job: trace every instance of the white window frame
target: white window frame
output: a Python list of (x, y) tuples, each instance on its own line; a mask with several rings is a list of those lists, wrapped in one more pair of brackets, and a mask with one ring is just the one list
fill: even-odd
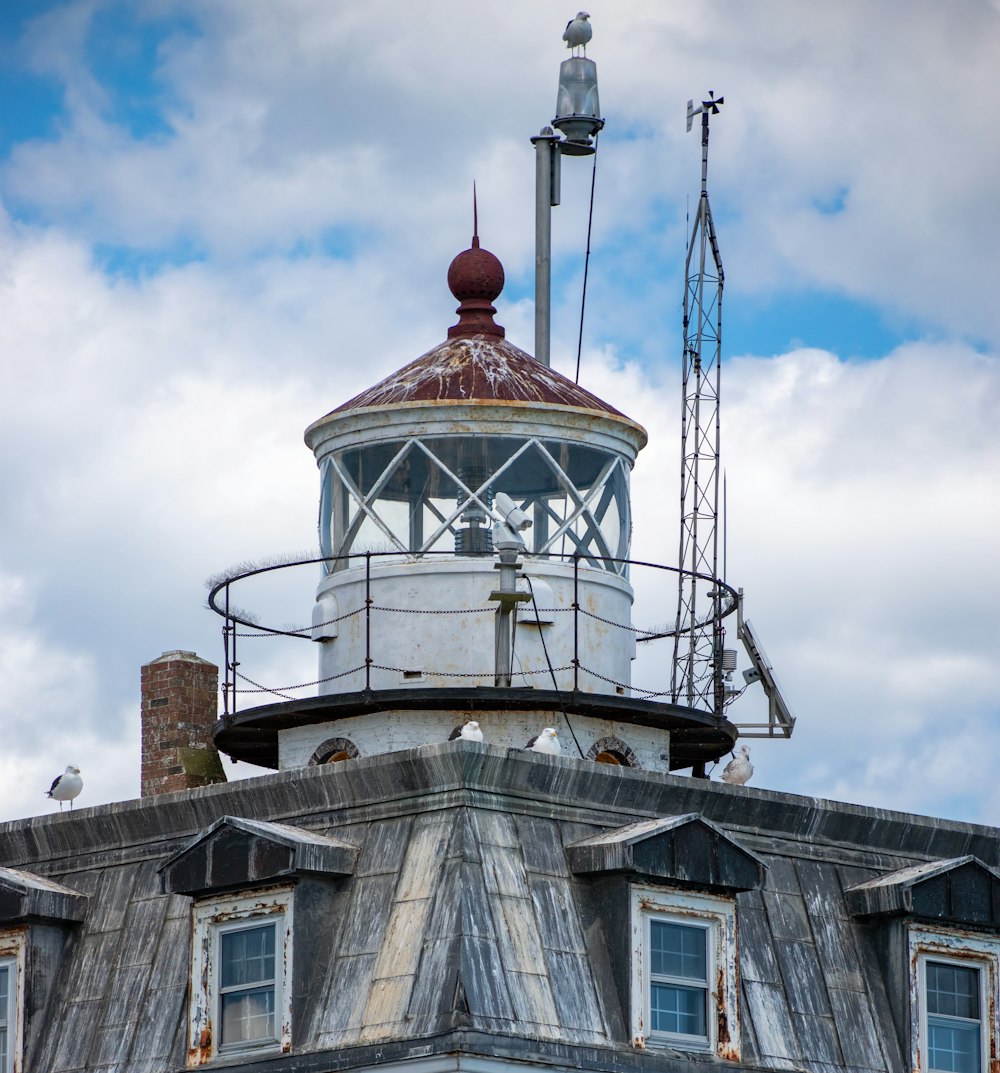
[[(192, 946), (188, 1065), (195, 1066), (231, 1056), (265, 1052), (289, 1053), (292, 1045), (291, 1015), (293, 900), (291, 887), (270, 888), (253, 894), (215, 897), (197, 902), (193, 908), (193, 941)], [(275, 1000), (276, 1030), (274, 1039), (222, 1045), (219, 1040), (221, 1029), (221, 936), (226, 933), (267, 923), (275, 924)]]
[(9, 970), (7, 1008), (5, 1012), (7, 1019), (9, 1053), (5, 1064), (0, 1067), (0, 1073), (22, 1073), (23, 1067), (24, 1023), (24, 1002), (27, 955), (27, 927), (0, 930), (0, 966)]
[[(631, 1035), (633, 1045), (640, 1048), (655, 1047), (714, 1053), (727, 1060), (739, 1060), (739, 1038), (735, 901), (731, 898), (633, 884), (631, 894)], [(652, 981), (650, 951), (650, 921), (657, 920), (702, 928), (706, 931), (707, 985), (706, 1037), (651, 1031), (650, 999)]]
[(911, 927), (909, 934), (909, 961), (912, 971), (910, 986), (911, 1068), (926, 1073), (930, 1071), (927, 1048), (929, 1042), (926, 971), (927, 962), (935, 962), (977, 970), (979, 974), (981, 1042), (979, 1073), (987, 1073), (989, 1054), (1000, 1052), (1000, 1018), (990, 1018), (989, 1011), (1000, 1007), (1000, 940), (956, 930)]

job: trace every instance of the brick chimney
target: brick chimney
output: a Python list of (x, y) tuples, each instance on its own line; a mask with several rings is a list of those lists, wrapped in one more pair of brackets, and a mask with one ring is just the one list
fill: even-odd
[(190, 789), (225, 781), (226, 777), (219, 754), (214, 745), (211, 730), (218, 717), (218, 667), (191, 652), (176, 650), (167, 652), (141, 668), (141, 716), (142, 720), (141, 769), (141, 796), (146, 797), (168, 792)]

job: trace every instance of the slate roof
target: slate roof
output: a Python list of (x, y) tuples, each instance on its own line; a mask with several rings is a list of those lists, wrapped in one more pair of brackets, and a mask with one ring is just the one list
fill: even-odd
[(898, 1001), (878, 956), (875, 932), (851, 916), (845, 889), (933, 858), (973, 855), (994, 869), (1000, 861), (1000, 840), (992, 829), (851, 806), (459, 741), (337, 764), (284, 772), (231, 784), (0, 825), (0, 863), (48, 878), (87, 896), (85, 920), (70, 929), (45, 1007), (30, 1017), (27, 1068), (38, 1073), (160, 1073), (184, 1068), (192, 902), (186, 895), (163, 893), (159, 869), (223, 817), (241, 817), (264, 838), (270, 824), (289, 825), (360, 848), (352, 875), (331, 879), (323, 927), (311, 928), (297, 954), (293, 1055), (227, 1064), (226, 1069), (316, 1073), (429, 1054), (490, 1054), (606, 1071), (704, 1068), (705, 1056), (637, 1051), (628, 1041), (628, 1013), (616, 984), (617, 922), (607, 918), (595, 879), (572, 873), (565, 847), (640, 820), (696, 814), (764, 863), (763, 886), (736, 895), (740, 951), (742, 1064), (749, 1068), (902, 1073), (910, 1059), (891, 1010)]

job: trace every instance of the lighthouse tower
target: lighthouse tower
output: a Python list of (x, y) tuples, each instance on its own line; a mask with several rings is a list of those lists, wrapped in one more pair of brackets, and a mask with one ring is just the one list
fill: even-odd
[(282, 768), (344, 760), (445, 741), (457, 728), (474, 719), (488, 743), (521, 749), (544, 728), (554, 728), (564, 754), (662, 772), (718, 757), (731, 749), (737, 731), (724, 717), (633, 692), (630, 674), (638, 630), (632, 624), (630, 473), (647, 436), (641, 425), (506, 340), (493, 304), (503, 289), (504, 269), (474, 233), (470, 248), (458, 254), (448, 270), (448, 284), (458, 303), (458, 319), (440, 345), (311, 424), (304, 435), (320, 467), (320, 574), (310, 636), (319, 650), (316, 696), (227, 713), (215, 734), (218, 747), (235, 757)]

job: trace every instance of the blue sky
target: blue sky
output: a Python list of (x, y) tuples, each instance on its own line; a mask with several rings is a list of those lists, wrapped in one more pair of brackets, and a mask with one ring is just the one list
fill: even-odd
[[(7, 385), (0, 413), (0, 667), (10, 682), (0, 713), (16, 744), (5, 763), (45, 783), (78, 753), (95, 753), (86, 803), (135, 794), (138, 664), (177, 646), (219, 658), (218, 625), (203, 608), (202, 578), (233, 561), (305, 547), (314, 539), (315, 470), (300, 433), (308, 422), (441, 340), (454, 312), (443, 280), (449, 259), (469, 242), (472, 181), (479, 185), (480, 234), (508, 271), (499, 317), (515, 344), (532, 349), (533, 166), (529, 137), (551, 119), (566, 11), (550, 3), (440, 0), (405, 20), (396, 0), (368, 4), (71, 0), (0, 7), (0, 355)], [(820, 10), (788, 0), (698, 8), (604, 1), (590, 8), (606, 125), (599, 155), (582, 383), (646, 424), (652, 439), (635, 472), (636, 551), (667, 562), (675, 552), (680, 310), (687, 206), (698, 195), (699, 134), (684, 132), (685, 101), (713, 89), (727, 100), (712, 126), (710, 185), (726, 270), (723, 453), (729, 479), (729, 563), (801, 719), (792, 742), (754, 746), (759, 784), (977, 820), (996, 815), (1000, 792), (966, 784), (1000, 723), (992, 681), (1000, 630), (996, 608), (1000, 308), (993, 294), (1000, 152), (988, 109), (960, 103), (992, 99), (1000, 54), (1000, 12), (991, 0), (848, 2)], [(573, 375), (591, 162), (567, 160), (555, 216), (554, 364)], [(0, 816), (36, 811), (34, 787), (0, 792)]]

